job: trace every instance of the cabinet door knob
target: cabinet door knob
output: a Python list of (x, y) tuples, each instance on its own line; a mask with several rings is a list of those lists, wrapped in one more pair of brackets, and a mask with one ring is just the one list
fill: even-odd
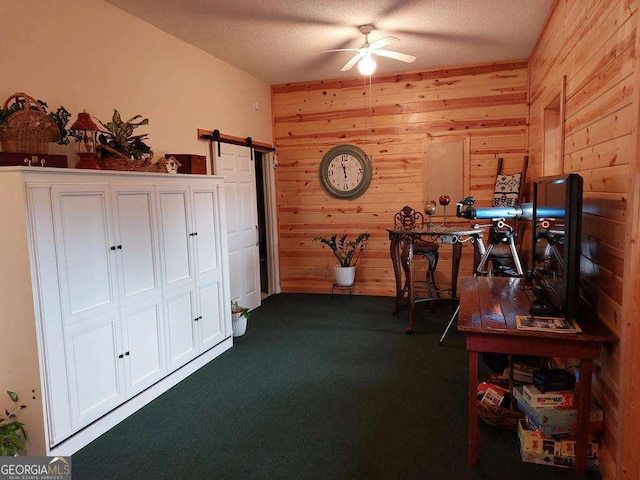
[(129, 356), (130, 354), (130, 352), (128, 351), (124, 353), (126, 354), (124, 355)]
[(117, 249), (121, 250), (122, 249), (122, 245), (118, 245), (117, 248)]
[(116, 247), (115, 246), (111, 246), (110, 249), (110, 250), (115, 251), (116, 249)]
[(118, 355), (118, 358), (122, 359), (124, 356), (125, 355), (122, 354)]

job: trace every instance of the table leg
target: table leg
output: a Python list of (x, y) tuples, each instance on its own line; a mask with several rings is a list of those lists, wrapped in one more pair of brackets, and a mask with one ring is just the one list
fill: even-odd
[(407, 269), (406, 273), (407, 277), (407, 286), (408, 308), (409, 322), (406, 331), (407, 335), (413, 333), (414, 313), (415, 302), (414, 289), (414, 277), (413, 254), (413, 249), (414, 237), (412, 237), (407, 240)]
[(580, 375), (578, 387), (578, 415), (575, 450), (575, 472), (577, 477), (584, 477), (586, 470), (586, 462), (589, 432), (589, 422), (591, 403), (591, 390), (593, 363), (592, 359), (581, 359), (579, 370)]
[(478, 269), (482, 257), (486, 251), (483, 240), (481, 235), (473, 237), (473, 248), (474, 252), (473, 267), (473, 275), (475, 275)]
[(462, 252), (462, 245), (461, 241), (454, 241), (452, 248), (452, 276), (451, 295), (453, 298), (457, 298), (457, 281), (459, 270)]
[(405, 295), (402, 287), (400, 249), (400, 236), (395, 234), (389, 233), (390, 243), (390, 254), (393, 266), (396, 285), (396, 299), (395, 306), (392, 312), (393, 315), (398, 315), (401, 308), (402, 297)]
[(478, 351), (469, 351), (469, 407), (468, 420), (469, 424), (468, 453), (468, 460), (470, 465), (476, 465), (478, 458), (478, 446), (477, 423), (477, 397), (476, 397), (478, 377)]

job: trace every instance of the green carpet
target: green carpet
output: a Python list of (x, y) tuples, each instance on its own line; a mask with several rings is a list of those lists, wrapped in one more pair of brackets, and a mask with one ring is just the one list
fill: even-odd
[[(73, 479), (404, 479), (489, 479), (548, 480), (574, 478), (573, 471), (521, 462), (516, 434), (480, 424), (481, 444), (480, 461), (476, 469), (467, 466), (467, 359), (463, 336), (453, 329), (441, 348), (437, 344), (452, 308), (442, 305), (433, 313), (423, 305), (418, 306), (415, 333), (409, 336), (404, 333), (408, 314), (404, 310), (398, 318), (391, 315), (392, 298), (291, 294), (282, 294), (270, 297), (251, 314), (246, 335), (235, 339), (235, 346), (73, 456)], [(601, 478), (592, 472), (587, 478)]]

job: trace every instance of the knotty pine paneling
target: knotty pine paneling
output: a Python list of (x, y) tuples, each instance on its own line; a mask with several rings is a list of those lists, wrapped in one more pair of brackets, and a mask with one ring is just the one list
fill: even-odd
[[(333, 281), (333, 260), (328, 248), (312, 240), (314, 236), (346, 233), (352, 236), (364, 231), (371, 232), (371, 239), (356, 273), (356, 294), (395, 296), (395, 284), (389, 252), (388, 228), (393, 227), (393, 215), (405, 205), (423, 209), (425, 177), (423, 171), (425, 144), (430, 138), (454, 136), (469, 138), (470, 192), (481, 205), (490, 205), (497, 168), (497, 157), (505, 157), (504, 170), (509, 173), (521, 171), (523, 158), (527, 154), (528, 76), (526, 62), (521, 61), (373, 77), (369, 85), (363, 78), (272, 86), (275, 145), (279, 164), (276, 175), (281, 264), (281, 287), (284, 292), (329, 292)], [(318, 182), (318, 167), (325, 152), (337, 144), (356, 144), (372, 157), (373, 177), (370, 188), (363, 196), (353, 201), (337, 200), (326, 195)], [(442, 245), (436, 279), (440, 286), (451, 285), (451, 245)], [(472, 274), (472, 248), (465, 245), (460, 274)], [(468, 226), (469, 222), (455, 218), (455, 202), (460, 199), (453, 199), (448, 211), (449, 222)], [(442, 207), (434, 221), (442, 221)]]
[[(540, 175), (545, 161), (543, 157), (544, 136), (543, 111), (561, 91), (562, 79), (566, 76), (565, 125), (563, 169), (565, 173), (579, 173), (584, 177), (583, 254), (581, 268), (586, 292), (589, 298), (595, 300), (598, 317), (620, 336), (620, 344), (605, 348), (595, 370), (594, 395), (605, 411), (605, 430), (601, 442), (601, 472), (605, 480), (640, 478), (640, 470), (636, 454), (624, 455), (639, 450), (638, 442), (624, 446), (620, 437), (631, 438), (631, 427), (622, 426), (621, 403), (626, 388), (633, 387), (634, 397), (638, 394), (638, 380), (630, 381), (631, 370), (626, 368), (627, 361), (636, 366), (640, 361), (637, 337), (625, 332), (638, 332), (638, 318), (625, 318), (623, 305), (634, 304), (625, 299), (625, 295), (634, 295), (624, 272), (637, 272), (625, 264), (629, 253), (630, 228), (637, 232), (638, 211), (630, 212), (628, 207), (630, 179), (637, 170), (638, 75), (637, 66), (638, 25), (637, 0), (581, 1), (558, 0), (529, 61), (530, 94), (529, 133), (530, 172), (532, 176)], [(636, 352), (623, 361), (623, 352), (628, 348), (634, 348)], [(640, 415), (636, 411), (631, 413), (636, 427), (640, 422)]]

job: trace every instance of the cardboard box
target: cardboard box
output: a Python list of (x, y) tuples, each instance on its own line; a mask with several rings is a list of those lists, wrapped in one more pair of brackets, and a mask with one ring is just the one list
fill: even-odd
[[(537, 429), (546, 435), (563, 436), (575, 435), (577, 428), (577, 422), (575, 421), (568, 423), (549, 423), (543, 424), (537, 423), (536, 419), (526, 415), (527, 420), (533, 428)], [(589, 432), (604, 432), (604, 421), (592, 421), (589, 425)]]
[[(552, 466), (564, 468), (573, 468), (575, 460), (575, 457), (562, 456), (558, 456), (551, 454), (526, 452), (521, 449), (520, 450), (522, 460), (525, 462)], [(593, 471), (599, 471), (599, 459), (587, 458), (586, 465), (587, 469)]]
[(502, 393), (496, 389), (492, 387), (494, 386), (489, 386), (485, 391), (480, 401), (481, 404), (486, 407), (496, 406), (500, 406), (504, 398), (504, 393)]
[(520, 419), (518, 426), (518, 435), (521, 447), (523, 451), (533, 453), (555, 453), (555, 445), (556, 441), (551, 437), (531, 428), (524, 419)]
[[(518, 408), (525, 414), (530, 423), (546, 435), (561, 435), (572, 434), (576, 432), (577, 412), (577, 408), (534, 407), (523, 397), (523, 387), (515, 387), (513, 390), (513, 398), (516, 400)], [(592, 404), (590, 412), (590, 431), (602, 431), (603, 427), (603, 413), (600, 408)]]
[(541, 392), (533, 385), (523, 385), (523, 398), (535, 407), (575, 408), (575, 395), (574, 391), (554, 391), (545, 393)]
[[(551, 454), (556, 456), (575, 457), (575, 439), (557, 439), (549, 435), (544, 434), (538, 430), (527, 424), (526, 420), (520, 420), (518, 427), (518, 435), (522, 451), (530, 453)], [(587, 457), (596, 459), (599, 458), (597, 442), (591, 441), (588, 444)]]
[[(524, 420), (520, 420), (518, 427), (518, 434), (520, 442), (520, 451), (522, 460), (526, 462), (560, 467), (565, 468), (573, 468), (575, 460), (575, 440), (555, 440), (552, 438), (544, 435), (528, 426)], [(589, 442), (587, 453), (587, 468), (590, 470), (599, 470), (599, 465), (598, 446), (596, 442)]]

